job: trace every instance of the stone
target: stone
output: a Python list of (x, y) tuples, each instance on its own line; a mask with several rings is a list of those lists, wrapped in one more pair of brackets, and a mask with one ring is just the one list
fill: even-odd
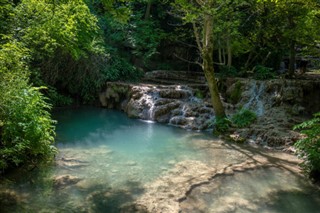
[(129, 161), (125, 163), (127, 166), (136, 166), (137, 164), (137, 162), (133, 161)]
[(20, 203), (21, 198), (19, 196), (15, 191), (11, 190), (3, 190), (5, 191), (0, 191), (0, 206), (5, 207), (15, 206)]
[(62, 157), (61, 158), (57, 158), (56, 160), (56, 164), (60, 166), (68, 169), (72, 169), (84, 167), (88, 166), (90, 164), (86, 161), (83, 161), (76, 158), (72, 158)]
[[(294, 143), (298, 137), (297, 134), (291, 131), (292, 126), (297, 122), (290, 122), (288, 118), (292, 117), (297, 121), (299, 116), (309, 115), (316, 112), (320, 111), (320, 80), (302, 80), (304, 81), (281, 79), (277, 79), (266, 81), (260, 81), (252, 79), (229, 79), (220, 81), (222, 90), (222, 95), (226, 95), (223, 100), (228, 102), (223, 103), (229, 115), (233, 113), (241, 107), (247, 108), (255, 112), (258, 116), (257, 122), (252, 125), (250, 129), (242, 129), (235, 133), (239, 135), (238, 139), (249, 141), (254, 141), (258, 144), (264, 145), (281, 146)], [(192, 96), (198, 88), (184, 85), (129, 84), (118, 82), (108, 82), (107, 87), (99, 96), (100, 101), (102, 106), (110, 108), (111, 107), (124, 110), (130, 118), (136, 118), (172, 124), (185, 129), (200, 130), (212, 128), (211, 122), (214, 118), (214, 111), (212, 108), (210, 99), (205, 99), (201, 100)], [(174, 72), (156, 71), (146, 74), (153, 78), (156, 76), (167, 77), (175, 77), (180, 80), (187, 73), (181, 72)], [(207, 86), (202, 84), (201, 91), (208, 91)]]
[(188, 122), (187, 118), (186, 118), (183, 116), (174, 116), (176, 117), (172, 117), (169, 122), (169, 123), (174, 125), (183, 126), (187, 125)]
[(54, 185), (55, 188), (57, 189), (61, 189), (69, 186), (74, 185), (80, 181), (81, 179), (75, 176), (69, 175), (61, 175), (56, 177), (55, 177), (53, 181)]

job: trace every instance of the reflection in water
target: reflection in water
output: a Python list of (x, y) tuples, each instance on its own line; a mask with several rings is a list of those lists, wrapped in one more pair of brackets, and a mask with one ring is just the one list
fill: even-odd
[[(211, 166), (219, 168), (229, 164), (242, 162), (247, 155), (241, 148), (219, 141), (207, 134), (191, 132), (176, 128), (159, 124), (128, 119), (124, 114), (114, 111), (92, 108), (84, 108), (75, 110), (64, 110), (56, 113), (54, 117), (58, 120), (56, 146), (60, 149), (54, 165), (36, 169), (22, 174), (13, 175), (7, 178), (12, 181), (1, 182), (0, 193), (1, 210), (5, 212), (118, 212), (125, 206), (137, 199), (145, 190), (145, 183), (153, 181), (160, 176), (168, 173), (179, 162), (189, 160), (200, 161)], [(294, 212), (297, 204), (301, 209), (308, 205), (305, 212), (315, 212), (311, 210), (319, 208), (319, 193), (310, 198), (310, 186), (302, 181), (300, 176), (293, 176), (281, 170), (270, 169), (266, 170), (260, 169), (241, 173), (233, 176), (219, 177), (213, 181), (208, 188), (196, 188), (181, 205), (184, 212), (246, 212), (250, 211), (267, 212)], [(2, 201), (2, 197), (6, 197), (7, 202)], [(289, 205), (285, 202), (295, 203), (295, 205)], [(310, 199), (305, 203), (306, 197)]]

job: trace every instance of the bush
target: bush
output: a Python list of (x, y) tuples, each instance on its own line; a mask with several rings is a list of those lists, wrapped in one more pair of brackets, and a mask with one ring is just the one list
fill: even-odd
[(111, 81), (123, 80), (132, 81), (136, 81), (140, 79), (143, 75), (143, 72), (138, 70), (132, 65), (124, 58), (117, 55), (113, 55), (115, 56), (112, 56), (107, 67), (106, 66), (105, 72), (106, 80)]
[(236, 68), (232, 66), (231, 67), (224, 65), (222, 66), (220, 66), (219, 69), (219, 76), (224, 77), (236, 77), (238, 74), (238, 72)]
[(243, 128), (248, 126), (252, 123), (257, 119), (257, 117), (255, 113), (247, 109), (241, 109), (239, 112), (232, 116), (231, 120), (227, 117), (217, 117), (213, 123), (212, 124), (214, 127), (214, 134), (222, 134), (228, 132), (231, 126), (232, 127)]
[(304, 170), (311, 178), (320, 180), (319, 179), (320, 175), (320, 112), (319, 112), (315, 114), (313, 119), (304, 122), (294, 127), (294, 130), (301, 130), (301, 133), (305, 134), (306, 137), (300, 140), (295, 143), (295, 147), (297, 148), (299, 156), (303, 159), (303, 162), (302, 167)]
[(55, 153), (55, 148), (51, 145), (54, 140), (54, 122), (51, 118), (49, 112), (50, 107), (45, 101), (45, 99), (39, 90), (40, 88), (31, 87), (28, 83), (29, 72), (26, 63), (28, 56), (28, 51), (17, 43), (13, 42), (1, 46), (0, 52), (0, 89), (1, 93), (0, 100), (0, 119), (1, 123), (0, 140), (0, 169), (5, 169), (12, 166), (17, 166), (21, 164), (50, 157)]
[(257, 119), (257, 117), (255, 113), (247, 109), (241, 109), (239, 112), (232, 116), (232, 122), (235, 126), (239, 128), (243, 128), (248, 126), (252, 123)]
[(274, 70), (271, 68), (265, 67), (261, 65), (257, 65), (254, 69), (254, 78), (260, 80), (262, 80), (271, 79), (275, 77), (275, 75), (272, 71)]
[(3, 169), (12, 163), (16, 165), (32, 161), (49, 157), (55, 152), (55, 148), (51, 145), (54, 140), (54, 121), (52, 121), (48, 111), (50, 108), (48, 104), (44, 101), (44, 96), (39, 92), (39, 88), (30, 87), (19, 91), (7, 104), (6, 109), (6, 115), (2, 117), (4, 124), (2, 130), (1, 146), (0, 154), (2, 157), (0, 164), (0, 168)]
[(49, 99), (48, 100), (49, 103), (54, 107), (58, 107), (69, 106), (73, 103), (73, 99), (71, 97), (67, 96), (65, 96), (59, 93), (56, 88), (52, 87), (49, 86), (47, 90), (46, 89), (46, 94)]
[(229, 129), (231, 126), (232, 122), (226, 117), (220, 118), (222, 117), (217, 117), (214, 122), (213, 124), (214, 126), (214, 134), (219, 134), (226, 133)]
[(198, 89), (195, 89), (194, 94), (195, 97), (199, 99), (204, 99), (205, 96), (204, 95), (202, 91)]

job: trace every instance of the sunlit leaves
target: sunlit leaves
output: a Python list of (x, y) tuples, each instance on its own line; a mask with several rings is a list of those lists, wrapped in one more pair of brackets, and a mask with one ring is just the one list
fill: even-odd
[(315, 114), (313, 119), (308, 120), (294, 127), (295, 130), (299, 130), (302, 132), (301, 133), (305, 134), (305, 137), (297, 142), (295, 146), (298, 150), (300, 155), (304, 161), (304, 168), (308, 174), (312, 176), (320, 173), (320, 112), (319, 112)]
[(2, 45), (0, 49), (0, 89), (1, 93), (0, 100), (0, 118), (1, 122), (0, 149), (0, 169), (4, 169), (9, 166), (16, 165), (40, 158), (46, 158), (52, 156), (54, 150), (51, 145), (54, 139), (54, 126), (48, 111), (49, 107), (45, 101), (45, 99), (39, 91), (40, 88), (31, 87), (28, 82), (29, 71), (27, 66), (29, 51), (19, 43), (13, 40), (13, 42)]
[(97, 18), (91, 14), (87, 6), (81, 0), (67, 1), (26, 0), (24, 0), (15, 8), (15, 21), (17, 25), (15, 31), (18, 38), (20, 40), (27, 44), (37, 58), (41, 58), (47, 55), (52, 55), (58, 47), (69, 53), (76, 59), (86, 55), (86, 51), (90, 50), (91, 51), (99, 47), (93, 47), (91, 41), (95, 39), (98, 35)]

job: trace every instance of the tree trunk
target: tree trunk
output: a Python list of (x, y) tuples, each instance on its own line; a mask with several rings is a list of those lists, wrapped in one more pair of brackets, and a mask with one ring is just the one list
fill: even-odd
[(218, 50), (219, 62), (219, 64), (222, 64), (222, 51), (220, 47)]
[[(295, 42), (293, 37), (291, 34), (290, 39), (290, 48), (289, 64), (288, 71), (289, 77), (293, 77), (294, 76), (295, 68), (295, 59), (296, 55), (295, 46)], [(294, 21), (294, 16), (293, 14), (289, 14), (288, 19), (289, 26), (292, 31), (297, 27)], [(294, 32), (290, 32), (292, 33)]]
[(149, 0), (147, 4), (146, 12), (145, 13), (145, 18), (144, 16), (145, 20), (146, 20), (150, 18), (151, 10), (152, 2), (153, 1)]
[(214, 39), (213, 36), (213, 20), (212, 16), (208, 15), (206, 15), (204, 20), (203, 33), (203, 40), (202, 49), (201, 54), (202, 52), (203, 66), (202, 64), (203, 69), (208, 85), (211, 97), (211, 101), (216, 115), (218, 117), (225, 117), (225, 111), (221, 101), (219, 93), (217, 84), (214, 73), (213, 52)]
[(223, 62), (224, 66), (226, 63), (226, 59), (225, 54), (226, 56), (225, 52), (225, 48), (222, 49)]
[(203, 69), (208, 85), (211, 97), (211, 101), (216, 115), (218, 117), (225, 117), (225, 111), (221, 101), (219, 93), (217, 84), (214, 73), (214, 69), (213, 65), (212, 54), (209, 53), (203, 56)]
[(230, 35), (228, 35), (227, 38), (227, 54), (228, 62), (227, 64), (228, 68), (231, 68), (232, 62), (232, 50), (231, 46)]
[(296, 63), (295, 57), (296, 59), (295, 43), (294, 41), (291, 41), (290, 46), (290, 50), (289, 65), (288, 71), (289, 77), (293, 77), (295, 70), (295, 61)]

